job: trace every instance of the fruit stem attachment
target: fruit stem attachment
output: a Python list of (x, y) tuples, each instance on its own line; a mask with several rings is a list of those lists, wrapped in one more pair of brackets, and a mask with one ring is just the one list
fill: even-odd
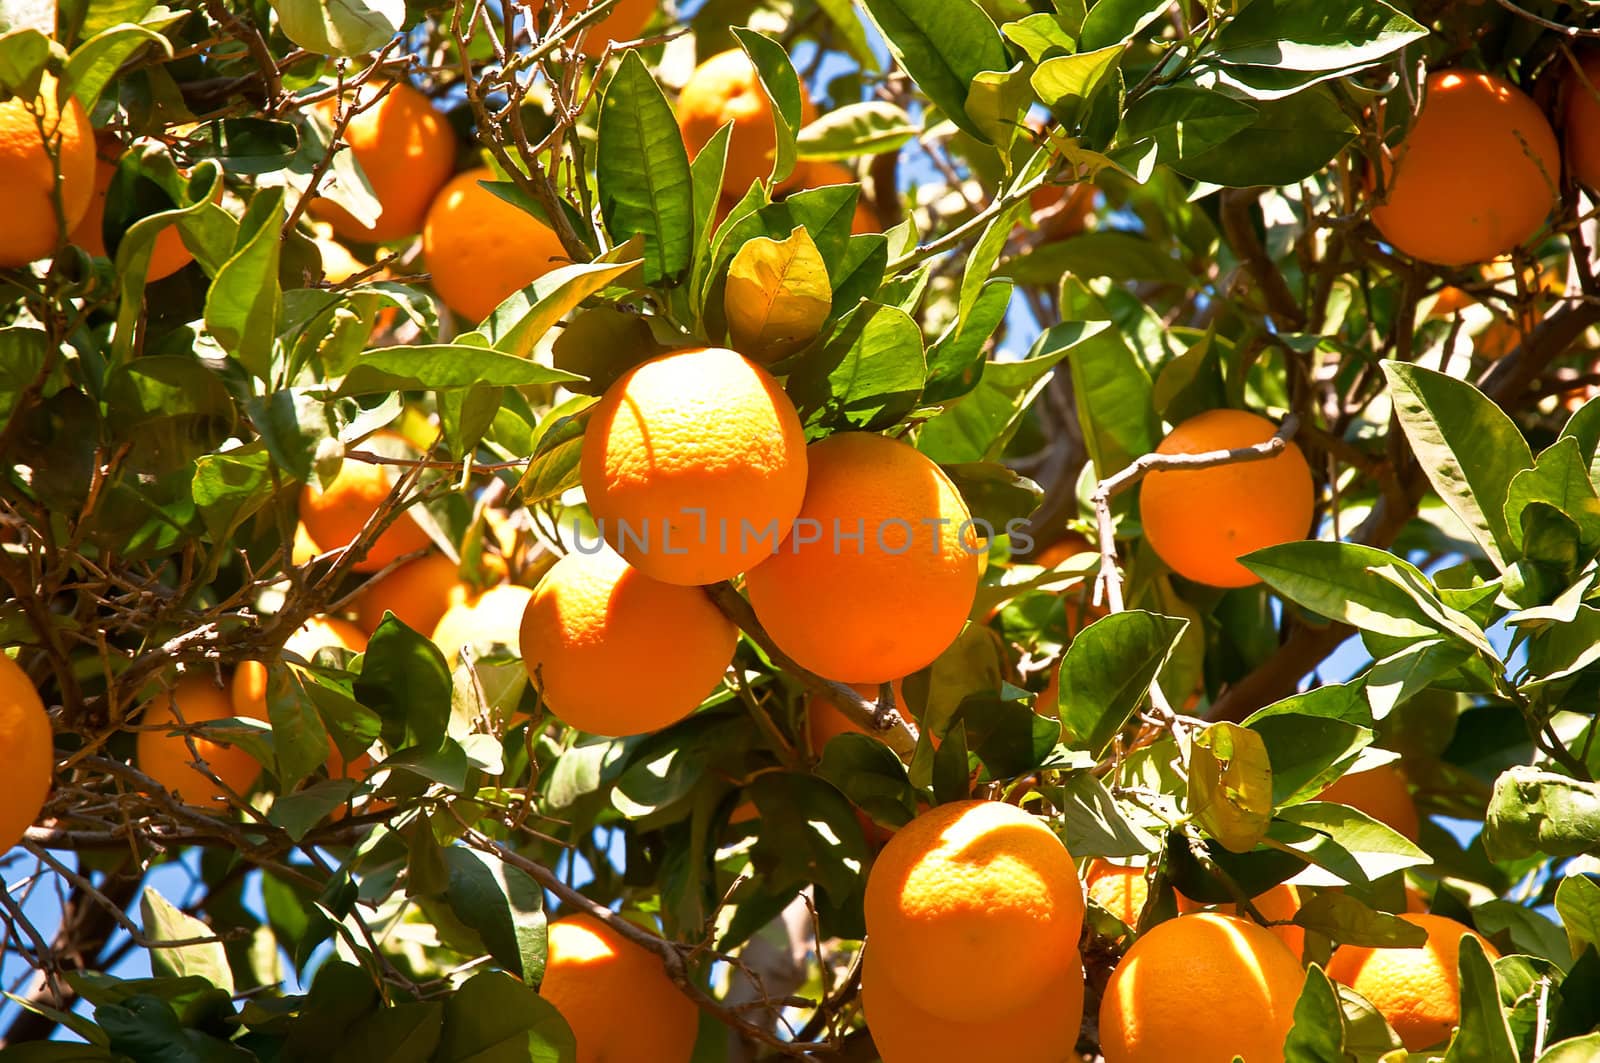
[(904, 759), (909, 757), (915, 749), (918, 734), (914, 724), (895, 708), (892, 694), (885, 683), (882, 697), (876, 702), (863, 697), (848, 685), (824, 678), (803, 668), (779, 648), (762, 626), (748, 602), (729, 582), (723, 581), (703, 588), (717, 608), (765, 652), (774, 664), (798, 679), (809, 690), (827, 697), (853, 722), (878, 738)]

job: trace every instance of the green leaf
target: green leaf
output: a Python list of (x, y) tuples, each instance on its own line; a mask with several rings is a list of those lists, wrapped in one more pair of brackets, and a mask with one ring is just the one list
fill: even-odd
[(925, 93), (959, 128), (986, 144), (990, 142), (983, 131), (968, 115), (966, 105), (971, 85), (980, 72), (1007, 69), (1011, 64), (994, 22), (975, 0), (862, 0), (869, 16), (886, 40), (895, 59)]
[(1120, 44), (1095, 50), (1047, 59), (1034, 69), (1030, 77), (1030, 82), (1040, 101), (1056, 115), (1067, 128), (1076, 128), (1088, 108), (1091, 97), (1112, 78), (1123, 50)]
[(1088, 772), (1076, 772), (1068, 776), (1060, 791), (1051, 793), (1050, 797), (1063, 814), (1062, 834), (1069, 851), (1077, 858), (1147, 856), (1159, 850), (1159, 840), (1127, 819), (1105, 784)]
[(984, 364), (978, 384), (958, 402), (925, 423), (917, 439), (917, 447), (941, 465), (998, 460), (1019, 427), (1030, 404), (1047, 383), (1049, 371), (1108, 327), (1106, 322), (1075, 322), (1053, 327), (1037, 340), (1027, 359), (1020, 361), (991, 361)]
[(967, 799), (970, 795), (971, 782), (969, 753), (964, 725), (958, 720), (949, 726), (940, 745), (933, 753), (932, 760), (931, 783), (936, 802), (941, 804)]
[(8, 423), (20, 398), (35, 382), (44, 366), (48, 348), (48, 336), (43, 330), (29, 327), (15, 326), (0, 329), (0, 422)]
[(1054, 55), (1074, 54), (1078, 49), (1073, 39), (1063, 28), (1057, 16), (1048, 13), (1038, 12), (1001, 25), (1000, 29), (1003, 36), (1022, 49), (1027, 55), (1030, 62), (1037, 64)]
[(312, 53), (349, 58), (379, 49), (404, 27), (407, 12), (404, 0), (274, 0), (272, 6), (277, 13), (282, 31), (292, 42)]
[[(198, 157), (215, 159), (222, 169), (230, 173), (253, 175), (274, 174), (288, 168), (300, 149), (299, 129), (289, 122), (255, 117), (220, 117), (196, 127), (188, 136), (185, 143), (186, 152)], [(281, 196), (283, 186), (277, 186)]]
[(1460, 987), (1460, 1024), (1445, 1054), (1445, 1063), (1518, 1063), (1518, 1054), (1503, 1012), (1493, 967), (1479, 939), (1471, 934), (1462, 936), (1458, 960)]
[[(1432, 863), (1430, 856), (1392, 828), (1355, 809), (1327, 802), (1313, 801), (1278, 810), (1278, 820), (1310, 829), (1327, 837), (1342, 850), (1355, 858), (1361, 874), (1371, 881), (1398, 870)], [(1316, 857), (1315, 847), (1299, 850), (1323, 866), (1330, 866)]]
[(791, 371), (787, 388), (809, 433), (816, 436), (820, 429), (880, 430), (893, 425), (917, 406), (926, 372), (920, 331), (912, 318), (903, 311), (873, 303), (861, 303), (841, 320), (830, 338)]
[(898, 828), (911, 820), (916, 812), (916, 797), (901, 761), (883, 742), (869, 735), (847, 733), (837, 735), (828, 742), (815, 769), (817, 775), (832, 784), (875, 822), (890, 828)]
[(1511, 482), (1518, 473), (1535, 465), (1527, 441), (1509, 416), (1469, 383), (1407, 363), (1386, 360), (1382, 365), (1390, 385), (1396, 413), (1414, 453), (1435, 490), (1468, 529), (1493, 564), (1503, 570), (1516, 556), (1516, 542), (1506, 521), (1506, 508)]
[(213, 278), (204, 303), (206, 328), (224, 348), (255, 377), (266, 381), (271, 375), (279, 306), (281, 298), (278, 277), (281, 226), (283, 219), (283, 188), (260, 188), (252, 197), (241, 221), (234, 252)]
[(577, 375), (537, 363), (529, 359), (487, 348), (454, 344), (423, 344), (377, 348), (365, 352), (338, 388), (337, 394), (344, 396), (384, 393), (400, 390), (464, 389), (479, 386), (514, 387), (581, 380)]
[(1059, 282), (1064, 274), (1083, 278), (1108, 277), (1118, 281), (1140, 280), (1187, 286), (1191, 278), (1184, 266), (1166, 251), (1145, 237), (1113, 231), (1098, 231), (1062, 240), (1047, 242), (1004, 263), (997, 272), (1027, 285), (1048, 286)]
[(1285, 598), (1318, 615), (1343, 622), (1363, 630), (1399, 638), (1423, 638), (1440, 634), (1439, 624), (1405, 591), (1372, 571), (1381, 566), (1411, 567), (1389, 552), (1353, 543), (1306, 540), (1260, 549), (1242, 557), (1241, 562)]
[(826, 265), (806, 229), (797, 227), (782, 242), (759, 237), (746, 242), (731, 260), (724, 296), (732, 346), (747, 357), (767, 364), (802, 349), (820, 332), (832, 309), (832, 296)]
[(267, 706), (274, 739), (277, 775), (284, 786), (292, 787), (325, 763), (329, 755), (329, 737), (306, 686), (309, 679), (298, 668), (277, 662), (268, 666)]
[(1593, 1059), (1600, 1058), (1600, 1032), (1596, 1032), (1568, 1039), (1551, 1046), (1537, 1058), (1536, 1063), (1592, 1063)]
[(962, 700), (955, 717), (961, 724), (971, 751), (979, 760), (992, 778), (1001, 779), (1017, 778), (1044, 765), (1061, 735), (1060, 721), (1035, 713), (1029, 704), (1020, 700), (1007, 700), (991, 690), (968, 695)]
[(124, 63), (147, 44), (156, 44), (163, 56), (171, 58), (172, 48), (166, 37), (147, 27), (124, 23), (104, 30), (75, 48), (67, 64), (64, 81), (66, 89), (76, 97), (88, 113), (92, 113), (104, 89)]
[[(196, 977), (205, 979), (209, 984), (231, 994), (235, 984), (223, 942), (214, 940), (174, 947), (157, 947), (149, 950), (152, 973), (158, 977)], [(146, 938), (152, 942), (174, 942), (215, 937), (215, 931), (203, 921), (185, 913), (165, 899), (158, 891), (147, 886), (142, 893), (140, 902), (141, 918)]]
[(843, 160), (895, 151), (915, 137), (920, 131), (903, 109), (891, 103), (875, 100), (847, 104), (830, 110), (799, 131), (797, 141), (798, 155), (805, 160)]
[(1234, 17), (1224, 21), (1212, 47), (1217, 59), (1229, 63), (1308, 71), (1351, 70), (1370, 65), (1427, 36), (1428, 29), (1380, 0), (1350, 0), (1337, 4), (1304, 4), (1289, 0), (1253, 0)]
[(968, 117), (983, 130), (1000, 155), (1008, 170), (1012, 159), (1011, 147), (1024, 128), (1022, 117), (1033, 100), (1032, 88), (1028, 78), (1031, 67), (1020, 60), (1007, 69), (980, 71), (974, 78), (969, 90), (966, 106)]
[(1345, 1063), (1342, 1010), (1335, 986), (1319, 965), (1311, 964), (1294, 1010), (1294, 1021), (1284, 1044), (1283, 1063)]
[(1126, 111), (1119, 139), (1130, 145), (1148, 141), (1156, 146), (1158, 161), (1169, 162), (1199, 155), (1216, 147), (1247, 128), (1257, 119), (1258, 109), (1249, 103), (1215, 91), (1181, 83), (1155, 89), (1138, 98)]
[(581, 303), (639, 265), (641, 261), (632, 251), (638, 246), (630, 244), (615, 248), (595, 262), (570, 264), (556, 269), (539, 278), (532, 284), (502, 301), (479, 329), (496, 350), (524, 359), (529, 358), (537, 344), (559, 320)]
[(644, 281), (651, 285), (674, 285), (682, 281), (691, 263), (693, 234), (691, 176), (688, 156), (671, 107), (637, 51), (626, 52), (607, 86), (599, 109), (596, 166), (600, 209), (607, 231), (617, 244), (641, 233), (644, 241)]
[(1079, 631), (1068, 646), (1059, 671), (1060, 710), (1064, 741), (1070, 748), (1083, 749), (1098, 757), (1148, 694), (1149, 689), (1188, 625), (1186, 621), (1138, 610), (1129, 610), (1105, 616)]
[(362, 661), (362, 673), (353, 686), (357, 700), (382, 716), (384, 744), (394, 749), (410, 745), (428, 753), (440, 749), (451, 707), (451, 681), (445, 658), (434, 644), (389, 613), (373, 633)]
[(0, 35), (0, 91), (6, 95), (33, 98), (39, 95), (41, 79), (51, 54), (51, 40), (41, 28), (18, 24), (8, 17), (3, 24), (8, 31)]
[(1304, 900), (1294, 916), (1295, 924), (1329, 937), (1335, 943), (1374, 948), (1415, 948), (1427, 943), (1427, 933), (1425, 929), (1398, 916), (1375, 910), (1347, 892), (1336, 890), (1321, 890)]
[(1547, 503), (1559, 510), (1577, 526), (1584, 555), (1576, 560), (1581, 565), (1600, 551), (1600, 503), (1578, 440), (1566, 435), (1539, 454), (1532, 468), (1516, 473), (1511, 479), (1504, 508), (1504, 516), (1510, 539), (1518, 550), (1525, 549), (1523, 515), (1529, 505), (1536, 501)]
[(733, 28), (732, 32), (756, 69), (763, 88), (773, 105), (772, 112), (776, 134), (776, 141), (771, 184), (776, 186), (786, 180), (794, 171), (796, 160), (796, 134), (803, 122), (803, 89), (787, 51), (775, 40), (751, 29)]
[(1356, 137), (1358, 130), (1325, 87), (1313, 87), (1286, 99), (1259, 101), (1255, 121), (1210, 149), (1172, 162), (1173, 168), (1188, 177), (1224, 186), (1292, 185), (1320, 171)]
[(1078, 49), (1085, 52), (1127, 43), (1160, 17), (1171, 5), (1169, 0), (1099, 0), (1089, 10), (1079, 33)]
[(1571, 952), (1574, 957), (1581, 955), (1586, 948), (1600, 947), (1600, 884), (1585, 875), (1573, 873), (1564, 876), (1555, 893), (1555, 906), (1567, 934)]
[(1521, 765), (1509, 768), (1497, 778), (1488, 804), (1482, 841), (1491, 860), (1517, 860), (1541, 854), (1564, 858), (1600, 849), (1600, 784), (1583, 782), (1566, 776)]
[(817, 883), (839, 904), (860, 888), (868, 854), (860, 826), (847, 799), (830, 784), (814, 776), (792, 772), (770, 772), (759, 775), (745, 790), (759, 812), (763, 827), (751, 852), (752, 864), (769, 870), (768, 888), (780, 888), (787, 885)]
[(1334, 718), (1285, 712), (1264, 716), (1258, 714), (1245, 722), (1261, 736), (1271, 761), (1274, 805), (1282, 805), (1313, 797), (1339, 776), (1341, 767), (1374, 740), (1373, 729)]
[(959, 315), (927, 350), (927, 378), (923, 389), (922, 402), (926, 405), (949, 402), (966, 394), (978, 385), (983, 373), (985, 345), (1004, 321), (1009, 308), (1014, 286), (1007, 280), (997, 279), (984, 282), (967, 312)]
[(555, 1007), (538, 995), (534, 989), (503, 972), (485, 971), (470, 978), (453, 994), (447, 997), (444, 1006), (444, 1027), (433, 1063), (576, 1063), (578, 1056), (572, 1031)]
[(995, 272), (995, 264), (1027, 207), (1026, 201), (1015, 204), (998, 214), (988, 223), (966, 259), (959, 294), (957, 312), (959, 319), (970, 314), (982, 290), (990, 281)]
[(449, 878), (443, 895), (458, 919), (478, 933), (496, 963), (528, 984), (538, 984), (544, 974), (546, 955), (546, 919), (543, 909), (543, 890), (527, 873), (490, 854), (459, 846), (451, 846), (442, 851)]
[(357, 786), (349, 779), (336, 779), (323, 782), (276, 798), (267, 817), (268, 821), (284, 830), (293, 841), (300, 842), (312, 828), (349, 802)]
[(875, 74), (882, 72), (879, 60), (868, 42), (865, 29), (851, 0), (818, 0), (818, 6), (831, 20), (840, 37), (840, 42), (865, 72)]
[(1252, 851), (1264, 835), (1273, 815), (1271, 767), (1265, 744), (1257, 732), (1233, 723), (1219, 721), (1193, 736), (1189, 764), (1188, 809), (1206, 831), (1229, 851), (1240, 854)]

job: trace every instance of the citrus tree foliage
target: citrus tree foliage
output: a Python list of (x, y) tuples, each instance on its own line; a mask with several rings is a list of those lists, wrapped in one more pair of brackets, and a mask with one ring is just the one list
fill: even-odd
[[(53, 712), (56, 771), (46, 809), (4, 867), (13, 898), (59, 891), (64, 921), (36, 926), (7, 898), (7, 954), (39, 972), (15, 986), (6, 1057), (20, 1060), (577, 1059), (565, 1020), (536, 993), (546, 961), (546, 907), (624, 906), (646, 915), (637, 936), (702, 1013), (697, 1058), (876, 1057), (857, 1002), (865, 872), (881, 840), (928, 805), (975, 796), (1023, 803), (1079, 857), (1143, 862), (1151, 898), (1130, 925), (1093, 903), (1083, 947), (1089, 1002), (1080, 1051), (1097, 1051), (1094, 1009), (1119, 954), (1179, 902), (1238, 904), (1293, 878), (1309, 973), (1285, 1054), (1296, 1061), (1379, 1060), (1400, 1043), (1374, 1008), (1321, 974), (1334, 946), (1414, 945), (1406, 891), (1494, 943), (1462, 949), (1459, 1032), (1435, 1053), (1459, 1061), (1592, 1060), (1600, 1014), (1599, 786), (1600, 402), (1587, 402), (1600, 309), (1587, 190), (1568, 172), (1548, 222), (1501, 267), (1435, 267), (1386, 243), (1370, 215), (1429, 68), (1470, 67), (1508, 76), (1551, 113), (1582, 52), (1585, 4), (1448, 1), (708, 0), (607, 48), (587, 43), (615, 0), (549, 5), (67, 0), (40, 27), (13, 18), (0, 40), (0, 89), (28, 101), (53, 84), (123, 146), (105, 209), (109, 254), (66, 243), (52, 258), (0, 272), (1, 638)], [(362, 651), (279, 652), (309, 617), (350, 610), (377, 534), (409, 512), (472, 588), (508, 576), (529, 586), (588, 529), (577, 463), (587, 410), (612, 380), (661, 350), (730, 345), (780, 376), (812, 441), (846, 429), (892, 433), (940, 464), (997, 537), (965, 631), (878, 703), (789, 665), (729, 583), (707, 590), (745, 631), (725, 682), (692, 716), (654, 733), (615, 740), (579, 733), (546, 712), (503, 633), (460, 655), (389, 615)], [(455, 170), (489, 164), (491, 192), (549, 228), (566, 261), (474, 321), (438, 310), (415, 239), (370, 247), (337, 279), (316, 195), (370, 223), (378, 181), (337, 144), (354, 116), (341, 91), (401, 79), (425, 93), (460, 138)], [(1245, 557), (1260, 583), (1225, 591), (1176, 577), (1143, 538), (1137, 490), (1095, 490), (1158, 445), (1168, 425), (1225, 405), (1271, 416), (1306, 457), (1316, 490), (1315, 533)], [(265, 660), (265, 719), (221, 719), (188, 732), (241, 749), (264, 770), (226, 815), (187, 807), (132, 766), (142, 704), (177, 678)], [(774, 138), (758, 180), (720, 202), (729, 140), (686, 148), (672, 106), (694, 63), (735, 48), (756, 67)], [(349, 547), (294, 556), (297, 499), (355, 463), (392, 469), (397, 484)], [(1426, 818), (1415, 839), (1321, 793), (1338, 778), (1399, 761), (1425, 814), (1483, 825), (1463, 833)], [(859, 730), (813, 745), (806, 695), (834, 697)], [(141, 888), (151, 871), (184, 861), (196, 878), (186, 898)], [(193, 265), (150, 279), (158, 240), (176, 232)], [(847, 180), (794, 190), (791, 173), (843, 159)], [(328, 772), (328, 748), (374, 757), (359, 773)], [(1068, 193), (1093, 185), (1092, 218), (1066, 219)], [(149, 978), (114, 973), (136, 951), (148, 952)], [(410, 441), (405, 453), (367, 438), (386, 425)], [(1072, 529), (1096, 548), (1049, 553)]]

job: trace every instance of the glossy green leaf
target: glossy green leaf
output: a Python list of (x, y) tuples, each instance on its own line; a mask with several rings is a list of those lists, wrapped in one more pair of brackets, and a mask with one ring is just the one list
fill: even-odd
[(966, 104), (973, 79), (982, 71), (1007, 69), (1011, 64), (994, 22), (975, 0), (863, 0), (867, 13), (885, 39), (894, 58), (936, 105), (961, 129), (987, 144), (985, 132), (967, 115)]
[(1576, 958), (1587, 948), (1600, 947), (1600, 884), (1583, 874), (1567, 874), (1562, 880), (1555, 893), (1555, 906), (1567, 934), (1572, 955)]
[(534, 989), (502, 971), (484, 971), (467, 980), (445, 1003), (443, 1029), (433, 1063), (576, 1063), (578, 1056), (572, 1031), (555, 1007), (537, 994)]
[(1350, 0), (1337, 4), (1302, 4), (1289, 0), (1252, 0), (1234, 17), (1225, 21), (1212, 47), (1217, 58), (1227, 63), (1312, 71), (1355, 69), (1378, 61), (1427, 35), (1428, 29), (1381, 0)]
[(283, 188), (263, 188), (254, 194), (241, 221), (234, 252), (214, 277), (205, 300), (205, 323), (212, 336), (255, 377), (265, 380), (271, 373), (280, 299), (278, 275), (283, 209)]
[(1241, 187), (1294, 184), (1318, 172), (1356, 137), (1356, 127), (1323, 87), (1313, 87), (1286, 99), (1258, 101), (1256, 115), (1252, 123), (1208, 150), (1176, 160), (1172, 167), (1187, 176), (1219, 185)]
[(543, 890), (527, 873), (490, 854), (459, 846), (450, 846), (443, 853), (448, 875), (444, 896), (457, 918), (477, 932), (496, 963), (528, 984), (537, 984), (543, 978), (546, 956), (546, 919), (543, 909)]
[(804, 160), (843, 160), (894, 151), (913, 139), (920, 131), (903, 109), (891, 103), (874, 100), (847, 104), (828, 111), (800, 130), (797, 140), (798, 155)]
[[(229, 993), (234, 990), (234, 980), (223, 943), (219, 940), (202, 940), (197, 943), (149, 949), (152, 974), (159, 976), (204, 978), (210, 985)], [(152, 942), (186, 942), (217, 937), (214, 930), (203, 921), (182, 911), (153, 888), (148, 887), (141, 893), (140, 910), (145, 936)]]
[(776, 133), (776, 142), (771, 179), (774, 186), (786, 180), (793, 173), (797, 159), (795, 138), (803, 122), (802, 87), (789, 55), (781, 44), (769, 37), (750, 29), (734, 28), (732, 32), (756, 69), (762, 86), (773, 105), (772, 112)]
[(383, 741), (391, 748), (414, 746), (427, 753), (438, 749), (443, 739), (451, 705), (451, 681), (444, 657), (432, 641), (416, 632), (391, 614), (373, 632), (363, 659), (362, 673), (355, 683), (355, 694), (362, 704), (376, 711), (383, 718)]
[(788, 388), (807, 430), (836, 429), (880, 430), (895, 423), (917, 406), (926, 372), (921, 334), (913, 318), (898, 309), (864, 302), (843, 318), (829, 339), (791, 371)]
[(1319, 965), (1311, 964), (1294, 1009), (1294, 1021), (1285, 1042), (1283, 1056), (1285, 1063), (1345, 1063), (1343, 1031), (1343, 1016), (1336, 987)]
[(423, 344), (377, 348), (365, 352), (340, 385), (337, 393), (346, 396), (419, 389), (439, 390), (491, 386), (521, 387), (535, 384), (560, 383), (580, 379), (576, 375), (493, 349), (455, 344)]
[(601, 214), (612, 240), (621, 243), (636, 235), (643, 235), (645, 283), (659, 285), (678, 284), (686, 275), (691, 262), (693, 229), (690, 162), (671, 107), (637, 50), (625, 52), (604, 93), (599, 112), (596, 164)]
[(1502, 773), (1495, 782), (1485, 819), (1483, 845), (1492, 860), (1521, 859), (1539, 854), (1564, 857), (1600, 849), (1600, 784), (1585, 782), (1570, 777), (1525, 766), (1513, 766)]
[(1135, 609), (1103, 617), (1079, 631), (1068, 647), (1061, 663), (1059, 677), (1059, 712), (1065, 744), (1098, 756), (1148, 695), (1149, 689), (1186, 627), (1187, 622)]
[(103, 91), (120, 68), (137, 52), (147, 45), (156, 45), (163, 55), (170, 57), (172, 48), (166, 37), (147, 27), (125, 23), (110, 27), (86, 41), (74, 50), (67, 64), (64, 83), (88, 113), (92, 113)]
[(1079, 33), (1078, 49), (1085, 52), (1121, 45), (1131, 40), (1165, 13), (1171, 5), (1170, 0), (1098, 0), (1088, 11)]
[(1471, 934), (1461, 937), (1458, 961), (1461, 1009), (1459, 1026), (1445, 1054), (1445, 1063), (1518, 1063), (1518, 1054), (1503, 1013), (1493, 967), (1480, 940)]

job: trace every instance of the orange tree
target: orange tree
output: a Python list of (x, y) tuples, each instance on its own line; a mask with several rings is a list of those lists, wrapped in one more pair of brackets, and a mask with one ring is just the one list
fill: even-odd
[(478, 2), (67, 0), (0, 11), (0, 890), (6, 1060), (757, 1060), (1399, 1060), (1565, 1063), (1600, 1058), (1600, 741), (1600, 400), (1595, 198), (1600, 179), (1600, 15), (1573, 0), (771, 0)]

